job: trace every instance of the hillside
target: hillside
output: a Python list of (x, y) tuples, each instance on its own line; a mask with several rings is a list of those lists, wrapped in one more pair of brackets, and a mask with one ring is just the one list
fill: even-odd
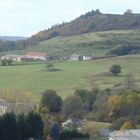
[[(14, 50), (21, 50), (26, 48), (35, 47), (39, 46), (43, 40), (44, 41), (51, 39), (61, 38), (65, 37), (78, 35), (81, 36), (82, 34), (86, 34), (94, 32), (98, 32), (114, 30), (132, 30), (139, 29), (140, 27), (140, 14), (134, 14), (129, 11), (130, 12), (126, 12), (122, 15), (112, 14), (104, 14), (99, 11), (100, 10), (93, 11), (92, 9), (92, 11), (80, 16), (74, 20), (70, 22), (59, 24), (56, 25), (51, 28), (40, 32), (23, 41), (12, 42), (12, 41), (5, 42), (1, 41), (0, 44), (0, 50), (1, 52), (5, 51)], [(109, 39), (111, 38), (108, 38), (107, 46), (111, 44), (112, 45), (113, 45), (112, 42), (116, 41), (114, 40), (113, 40), (115, 37), (114, 38), (110, 40)], [(91, 40), (89, 46), (94, 42), (92, 41)], [(127, 36), (129, 37), (125, 39), (129, 40), (130, 36)], [(65, 42), (66, 45), (70, 43), (66, 42)]]
[[(94, 57), (100, 57), (105, 56), (112, 50), (117, 48), (122, 47), (126, 45), (131, 45), (131, 52), (129, 53), (139, 53), (140, 45), (140, 36), (139, 38), (140, 33), (140, 29), (138, 30), (116, 30), (100, 32), (87, 33), (85, 34), (72, 36), (64, 37), (55, 37), (55, 38), (44, 41), (42, 41), (36, 45), (35, 46), (31, 46), (23, 50), (8, 52), (9, 53), (19, 54), (23, 54), (27, 52), (28, 51), (45, 51), (56, 58), (69, 57), (70, 57), (71, 54), (76, 53), (86, 55), (90, 55)], [(138, 49), (134, 52), (135, 48), (136, 45)], [(133, 49), (134, 47), (134, 51)]]
[(104, 14), (99, 11), (100, 10), (93, 11), (92, 9), (92, 11), (87, 13), (83, 15), (70, 22), (56, 25), (51, 28), (47, 30), (42, 31), (37, 34), (32, 36), (32, 37), (27, 40), (28, 43), (35, 44), (40, 41), (46, 40), (57, 36), (70, 36), (77, 35), (85, 33), (96, 32), (101, 31), (116, 30), (135, 29), (140, 28), (140, 14), (134, 14), (129, 12), (125, 12), (123, 15), (111, 14)]

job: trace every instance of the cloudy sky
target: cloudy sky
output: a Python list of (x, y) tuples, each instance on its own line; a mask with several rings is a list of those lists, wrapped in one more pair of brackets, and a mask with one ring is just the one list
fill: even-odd
[(60, 23), (72, 20), (80, 15), (93, 9), (100, 9), (101, 12), (106, 13), (117, 13), (122, 14), (127, 9), (131, 9), (134, 11), (132, 12), (140, 13), (140, 9), (139, 4), (140, 0), (0, 0), (0, 35), (7, 36), (30, 36), (36, 33), (41, 30), (46, 29), (57, 23)]

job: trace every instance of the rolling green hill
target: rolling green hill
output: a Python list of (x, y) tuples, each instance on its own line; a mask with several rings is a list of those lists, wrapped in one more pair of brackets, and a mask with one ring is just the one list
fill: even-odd
[[(106, 56), (110, 50), (120, 47), (120, 46), (131, 45), (132, 48), (136, 46), (139, 48), (140, 48), (140, 29), (136, 29), (138, 30), (118, 30), (99, 32), (87, 33), (85, 34), (72, 36), (66, 37), (55, 37), (55, 38), (40, 42), (35, 46), (31, 47), (31, 46), (26, 49), (18, 51), (17, 50), (12, 52), (13, 53), (19, 54), (23, 54), (27, 52), (28, 51), (45, 51), (49, 54), (56, 57), (56, 58), (65, 57), (69, 57), (71, 54), (76, 53), (87, 55), (92, 55), (90, 56), (97, 57)], [(135, 53), (139, 53), (137, 50)], [(12, 53), (10, 52), (9, 52), (7, 53)]]

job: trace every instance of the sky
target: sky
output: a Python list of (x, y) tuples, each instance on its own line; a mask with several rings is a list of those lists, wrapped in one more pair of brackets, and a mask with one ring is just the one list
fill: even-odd
[(140, 8), (139, 6), (140, 0), (0, 0), (0, 36), (24, 36), (28, 37), (42, 30), (47, 29), (54, 25), (58, 23), (66, 22), (70, 21), (83, 14), (89, 11), (99, 9), (103, 13), (110, 13), (123, 14), (127, 9), (131, 9), (132, 11), (136, 13), (140, 13)]

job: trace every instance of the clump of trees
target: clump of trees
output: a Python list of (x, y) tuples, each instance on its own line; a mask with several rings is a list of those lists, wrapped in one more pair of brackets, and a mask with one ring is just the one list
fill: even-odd
[(91, 90), (80, 89), (76, 90), (73, 95), (68, 97), (64, 100), (63, 109), (63, 114), (67, 117), (71, 117), (84, 118), (84, 117), (88, 118), (88, 114), (92, 112), (94, 112), (95, 116), (92, 116), (92, 120), (94, 118), (96, 120), (103, 120), (107, 118), (105, 117), (108, 113), (107, 104), (106, 100), (107, 100), (110, 93), (110, 90), (106, 90), (108, 89), (102, 91), (97, 88), (95, 88)]
[(26, 115), (22, 114), (16, 115), (14, 113), (10, 113), (4, 114), (4, 115), (0, 117), (0, 139), (3, 140), (24, 140), (29, 138), (32, 137), (36, 139), (41, 138), (43, 135), (43, 122), (40, 115), (36, 113), (30, 112), (30, 113)]
[(55, 90), (47, 90), (41, 95), (43, 95), (41, 101), (41, 107), (47, 107), (47, 109), (48, 109), (50, 113), (57, 113), (61, 111), (63, 102), (62, 98), (58, 95), (57, 94)]

